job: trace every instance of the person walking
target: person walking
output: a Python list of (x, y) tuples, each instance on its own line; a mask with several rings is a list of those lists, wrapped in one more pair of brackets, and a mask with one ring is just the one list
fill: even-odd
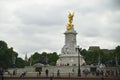
[(16, 76), (16, 70), (17, 69), (13, 70), (13, 76)]
[(48, 73), (49, 73), (48, 69), (45, 70), (46, 77), (48, 77)]
[(58, 69), (57, 73), (57, 77), (60, 77), (60, 70)]
[(72, 75), (74, 75), (74, 67), (72, 70)]
[(4, 80), (3, 75), (3, 68), (0, 68), (0, 80)]

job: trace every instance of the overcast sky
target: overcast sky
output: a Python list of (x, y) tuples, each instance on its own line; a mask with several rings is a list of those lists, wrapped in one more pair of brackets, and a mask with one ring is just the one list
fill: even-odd
[(20, 57), (24, 57), (27, 52), (28, 56), (29, 56), (35, 52), (40, 52), (40, 53), (44, 51), (49, 52), (55, 52), (60, 53), (61, 49), (64, 45), (64, 34), (63, 34), (66, 30), (66, 26), (68, 22), (68, 12), (74, 12), (75, 14), (73, 21), (74, 25), (74, 29), (78, 32), (77, 39), (77, 45), (78, 45), (82, 48), (88, 49), (90, 45), (91, 46), (100, 46), (100, 48), (110, 49), (114, 49), (116, 46), (120, 45), (120, 0), (0, 0), (0, 40), (1, 40), (5, 41), (8, 45), (9, 47), (13, 47), (16, 52), (18, 52), (18, 53)]

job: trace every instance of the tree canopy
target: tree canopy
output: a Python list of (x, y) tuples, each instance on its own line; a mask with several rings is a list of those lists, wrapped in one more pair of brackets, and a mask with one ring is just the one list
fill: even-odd
[(47, 64), (52, 65), (56, 65), (56, 62), (59, 57), (56, 52), (51, 53), (43, 52), (41, 54), (37, 52), (35, 52), (29, 59), (29, 64), (32, 58), (32, 65), (37, 63), (41, 63), (45, 65)]
[(9, 49), (7, 45), (4, 41), (0, 41), (0, 67), (6, 68), (11, 67), (13, 67), (15, 63), (14, 61), (17, 57), (18, 55), (18, 53), (14, 51), (12, 47), (10, 48)]
[[(100, 60), (100, 63), (108, 65), (108, 66), (115, 66), (116, 65), (116, 60), (117, 60), (118, 63), (120, 65), (120, 46), (117, 46), (115, 49), (115, 50), (113, 50), (113, 52), (106, 53), (101, 50), (91, 50), (91, 51), (88, 51), (84, 49), (81, 51), (81, 54), (83, 56), (87, 64), (96, 64), (97, 63), (98, 64)], [(117, 58), (117, 59), (116, 59)]]

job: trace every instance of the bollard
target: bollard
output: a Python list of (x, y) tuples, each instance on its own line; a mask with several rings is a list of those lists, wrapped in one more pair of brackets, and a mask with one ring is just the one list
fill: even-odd
[(69, 78), (70, 76), (70, 71), (69, 73)]
[(51, 75), (50, 80), (53, 80), (53, 77)]
[(54, 77), (54, 73), (52, 73), (53, 78)]
[(101, 79), (102, 80), (104, 80), (103, 76)]

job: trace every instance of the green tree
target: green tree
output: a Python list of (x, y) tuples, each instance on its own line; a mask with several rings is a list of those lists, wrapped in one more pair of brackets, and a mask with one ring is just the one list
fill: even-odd
[(114, 58), (117, 58), (119, 64), (120, 62), (120, 46), (117, 46), (115, 49), (114, 54)]
[(16, 67), (18, 68), (22, 68), (26, 66), (26, 62), (21, 58), (19, 56), (16, 60)]
[(87, 51), (84, 49), (82, 51), (81, 49), (81, 54), (85, 60), (86, 62), (86, 64), (96, 64), (100, 61), (98, 60), (102, 61), (103, 53), (101, 50), (97, 50)]
[(13, 65), (15, 61), (14, 62), (13, 57), (14, 59), (18, 56), (17, 52), (14, 51), (13, 48), (8, 48), (7, 43), (3, 41), (0, 41), (0, 67), (7, 68), (15, 66), (16, 65)]
[(111, 64), (114, 58), (112, 57), (114, 57), (113, 53), (105, 53), (103, 54), (102, 63), (107, 64)]
[(84, 55), (84, 59), (86, 57), (88, 52), (87, 53), (86, 49), (81, 50), (81, 53), (80, 53), (83, 57)]
[(43, 52), (41, 54), (37, 52), (35, 53), (30, 57), (29, 61), (29, 63), (31, 58), (32, 60), (32, 65), (36, 64), (37, 63), (41, 63), (45, 65), (47, 64), (52, 65), (56, 65), (56, 62), (59, 57), (56, 52), (51, 53)]
[(30, 65), (32, 65), (39, 62), (40, 54), (37, 52), (36, 52), (32, 55), (30, 56), (32, 57), (30, 57), (28, 62), (33, 64)]
[(51, 65), (55, 66), (57, 61), (59, 57), (56, 52), (55, 52), (48, 54), (48, 63)]

